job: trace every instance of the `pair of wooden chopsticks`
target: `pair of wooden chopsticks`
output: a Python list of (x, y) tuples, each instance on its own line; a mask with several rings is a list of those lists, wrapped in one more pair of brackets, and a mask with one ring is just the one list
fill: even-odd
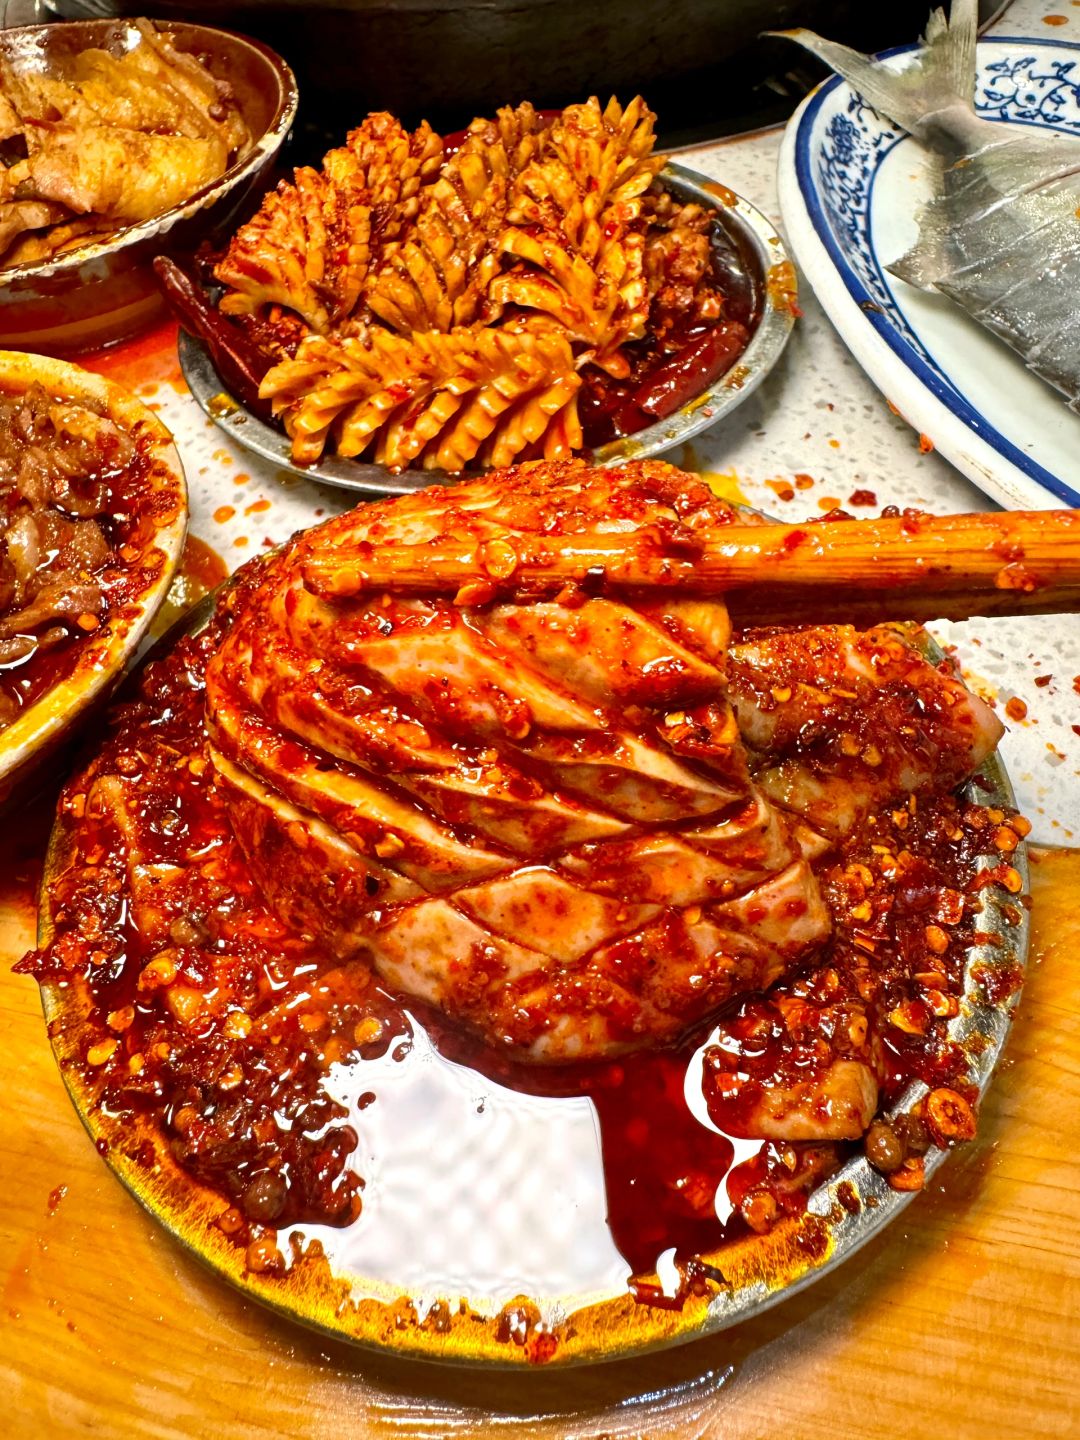
[(598, 593), (675, 592), (724, 598), (737, 623), (759, 625), (949, 619), (977, 616), (1075, 612), (1080, 609), (1080, 511), (1046, 511), (940, 516), (924, 514), (791, 525), (741, 524), (696, 530), (651, 525), (631, 534), (550, 535), (516, 534), (493, 540), (449, 539), (422, 546), (349, 544), (306, 561), (305, 578), (314, 591), (329, 597), (349, 597), (371, 590), (416, 595), (475, 595), (478, 599), (523, 600), (549, 597), (574, 586)]

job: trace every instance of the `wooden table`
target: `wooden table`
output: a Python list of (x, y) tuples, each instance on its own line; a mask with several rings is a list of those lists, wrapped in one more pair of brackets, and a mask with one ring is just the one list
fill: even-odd
[[(904, 1436), (906, 1440), (1080, 1435), (1080, 963), (1080, 851), (1044, 851), (1033, 870), (1035, 941), (1020, 1017), (982, 1113), (978, 1141), (952, 1160), (900, 1220), (839, 1271), (750, 1324), (683, 1349), (590, 1370), (513, 1376), (446, 1370), (379, 1359), (293, 1328), (231, 1291), (170, 1241), (111, 1177), (76, 1118), (51, 1057), (34, 983), (11, 975), (11, 963), (33, 942), (33, 892), (48, 816), (44, 806), (0, 823), (0, 1167), (7, 1193), (0, 1215), (0, 1435), (14, 1439), (82, 1434), (151, 1437), (317, 1436), (706, 1437), (729, 1439)], [(919, 454), (914, 437), (853, 368), (810, 295), (788, 358), (714, 444), (698, 445), (698, 463), (725, 473), (739, 496), (775, 509), (775, 475), (797, 467), (821, 478), (818, 489), (798, 496), (783, 518), (828, 507), (817, 495), (871, 484), (882, 501), (946, 510), (982, 507), (987, 503), (937, 456)], [(195, 531), (234, 563), (350, 501), (342, 492), (290, 489), (200, 421), (177, 375), (171, 336), (135, 353), (105, 357), (101, 367), (135, 388), (182, 437)], [(778, 136), (766, 135), (693, 157), (775, 215), (772, 175)], [(1080, 37), (1080, 0), (1015, 0), (1001, 31)], [(1054, 795), (1076, 776), (1057, 771)]]
[(33, 940), (33, 895), (46, 811), (10, 823), (0, 847), (0, 1052), (6, 1084), (0, 1116), (0, 1168), (7, 1194), (0, 1216), (3, 1343), (0, 1350), (1, 1433), (14, 1439), (86, 1433), (156, 1437), (346, 1436), (717, 1437), (961, 1437), (1068, 1436), (1080, 1432), (1077, 1349), (1080, 1332), (1080, 877), (1080, 851), (1043, 851), (1033, 868), (1034, 942), (1021, 1013), (981, 1117), (979, 1138), (894, 1225), (839, 1271), (752, 1323), (680, 1350), (582, 1371), (517, 1375), (456, 1371), (380, 1359), (292, 1328), (224, 1286), (159, 1231), (107, 1171), (67, 1100), (48, 1045), (34, 983), (11, 974), (11, 964)]

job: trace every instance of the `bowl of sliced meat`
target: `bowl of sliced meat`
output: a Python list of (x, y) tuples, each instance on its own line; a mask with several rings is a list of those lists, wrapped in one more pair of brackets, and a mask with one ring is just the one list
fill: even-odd
[(96, 20), (25, 27), (0, 33), (0, 344), (66, 355), (122, 339), (142, 328), (163, 309), (150, 266), (165, 251), (190, 253), (203, 241), (228, 234), (260, 194), (296, 111), (296, 86), (287, 64), (259, 42), (196, 24), (157, 26), (146, 20)]
[(94, 701), (109, 690), (136, 650), (175, 573), (188, 519), (183, 469), (169, 432), (157, 417), (121, 387), (67, 363), (45, 358), (0, 351), (0, 806), (37, 771)]

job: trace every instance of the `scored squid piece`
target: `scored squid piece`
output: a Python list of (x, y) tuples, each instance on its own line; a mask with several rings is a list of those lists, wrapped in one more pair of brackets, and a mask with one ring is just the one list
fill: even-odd
[[(398, 904), (428, 893), (420, 885), (357, 849), (314, 815), (269, 792), (212, 746), (210, 752), (221, 794), (228, 800), (231, 827), (246, 857), (255, 882), (265, 893), (278, 893), (277, 915), (294, 933), (323, 935), (332, 952), (344, 958), (354, 958), (362, 947), (356, 939), (372, 906)], [(285, 866), (291, 883), (285, 888), (275, 882)]]
[[(252, 637), (251, 647), (243, 651), (247, 667), (229, 666), (229, 680), (235, 692), (257, 698), (264, 715), (278, 726), (325, 753), (381, 776), (393, 773), (398, 788), (414, 796), (449, 825), (463, 827), (518, 856), (536, 856), (555, 848), (626, 834), (629, 825), (606, 811), (596, 810), (570, 795), (557, 794), (492, 747), (453, 744), (434, 726), (415, 719), (398, 705), (379, 701), (368, 687), (358, 685), (320, 662), (317, 670), (296, 674), (268, 653), (273, 649), (264, 638)], [(274, 678), (267, 678), (268, 664), (277, 667)]]
[(677, 1036), (695, 1014), (707, 1013), (739, 994), (766, 989), (797, 962), (820, 947), (831, 934), (832, 920), (810, 868), (801, 860), (733, 900), (704, 907), (670, 908), (645, 928), (595, 952), (590, 967), (617, 980), (653, 1009), (653, 1039), (664, 1040)]
[(531, 867), (475, 888), (458, 891), (454, 903), (495, 934), (530, 946), (563, 963), (575, 962), (593, 950), (643, 926), (659, 912), (656, 904), (630, 904), (594, 893), (547, 868)]
[(451, 733), (496, 740), (506, 736), (523, 739), (534, 726), (586, 732), (601, 730), (603, 720), (593, 709), (551, 685), (544, 676), (490, 646), (452, 610), (432, 615), (430, 628), (400, 626), (385, 636), (376, 633), (365, 636), (359, 649), (364, 671), (412, 702), (415, 708)]
[(704, 1053), (702, 1082), (710, 1117), (726, 1133), (737, 1136), (787, 1141), (835, 1141), (855, 1139), (864, 1133), (878, 1107), (878, 1044), (867, 1022), (866, 1008), (858, 997), (841, 997), (827, 1004), (815, 1004), (794, 994), (782, 993), (748, 999), (719, 1022)]
[[(366, 958), (380, 976), (530, 1062), (593, 1058), (677, 1040), (691, 1025), (788, 979), (822, 950), (833, 929), (813, 863), (874, 806), (920, 785), (957, 785), (993, 746), (997, 722), (893, 632), (818, 631), (753, 636), (733, 646), (724, 601), (695, 591), (694, 537), (746, 531), (699, 481), (655, 461), (604, 471), (547, 463), (365, 507), (308, 533), (269, 565), (207, 669), (207, 721), (222, 779), (245, 798), (237, 832), (272, 906), (284, 915), (304, 908), (310, 933), (340, 957)], [(846, 1136), (876, 1103), (875, 1054), (836, 1035), (795, 1077), (775, 1077), (778, 1097), (753, 1112), (763, 1135)], [(652, 570), (643, 587), (595, 594), (577, 559), (594, 553)], [(505, 590), (534, 547), (552, 556), (563, 588)], [(787, 1007), (774, 1015), (783, 1046), (799, 1047)], [(681, 592), (662, 591), (668, 566), (688, 577)], [(432, 583), (427, 557), (454, 581)], [(414, 889), (404, 894), (383, 880), (392, 874)]]
[[(427, 614), (428, 625), (417, 624), (415, 611), (400, 625), (381, 607), (368, 626), (364, 617), (351, 616), (357, 679), (393, 692), (410, 713), (452, 737), (501, 745), (532, 766), (540, 765), (558, 788), (630, 820), (655, 820), (718, 812), (746, 790), (740, 750), (733, 750), (732, 777), (708, 776), (679, 762), (666, 745), (652, 743), (639, 731), (616, 724), (603, 710), (576, 697), (575, 685), (559, 676), (561, 652), (549, 667), (547, 653), (526, 664), (475, 629), (470, 614), (443, 608)], [(687, 653), (687, 666), (695, 666), (692, 691), (675, 693), (700, 693), (707, 668)], [(658, 653), (676, 648), (671, 640), (656, 631)], [(626, 630), (638, 641), (644, 628), (628, 625)], [(644, 687), (657, 690), (659, 680)], [(295, 606), (291, 626), (296, 634)], [(609, 690), (609, 704), (618, 700)]]
[(765, 761), (754, 768), (756, 782), (774, 803), (801, 816), (813, 829), (834, 840), (851, 833), (876, 805), (929, 787), (951, 789), (973, 772), (994, 749), (1004, 729), (988, 706), (958, 681), (937, 668), (894, 631), (882, 626), (864, 633), (842, 626), (771, 635), (731, 646), (726, 684), (744, 739)]
[(476, 612), (470, 620), (496, 648), (540, 669), (589, 703), (604, 706), (630, 704), (673, 707), (690, 706), (715, 697), (722, 680), (716, 668), (626, 605), (596, 597), (573, 607), (543, 601), (530, 606), (498, 606)]
[(511, 851), (516, 856), (538, 859), (571, 845), (627, 832), (627, 823), (604, 811), (595, 810), (567, 795), (558, 795), (545, 788), (540, 781), (515, 771), (502, 756), (486, 766), (463, 762), (457, 769), (402, 776), (398, 783), (450, 825), (462, 827)]
[(278, 733), (229, 705), (222, 694), (209, 730), (214, 752), (236, 763), (234, 757), (243, 755), (243, 766), (271, 806), (281, 798), (325, 821), (339, 831), (362, 854), (371, 854), (380, 859), (393, 858), (395, 869), (433, 891), (460, 885), (465, 877), (476, 879), (510, 870), (513, 862), (504, 854), (459, 841), (454, 833), (414, 805), (408, 805), (359, 772), (348, 773), (341, 765), (331, 770), (320, 764), (319, 757), (294, 740), (283, 741)]
[(463, 755), (429, 728), (385, 709), (346, 717), (316, 700), (301, 706), (294, 697), (279, 696), (267, 705), (267, 713), (301, 738), (345, 760), (377, 773), (394, 770), (397, 786), (423, 802), (436, 816), (454, 826), (462, 826), (516, 854), (537, 856), (568, 843), (584, 843), (625, 833), (628, 825), (613, 815), (592, 809), (569, 796), (556, 795), (492, 750)]
[[(748, 838), (744, 852), (739, 853), (734, 836), (728, 837), (725, 854), (710, 847), (707, 836), (724, 826), (645, 835), (590, 844), (560, 858), (560, 870), (582, 878), (593, 891), (666, 905), (683, 907), (727, 899), (776, 873), (784, 864), (800, 855), (799, 847), (782, 821), (760, 800), (753, 807), (740, 806), (742, 815), (749, 808), (755, 819), (740, 832)], [(767, 831), (767, 841), (756, 846), (750, 836), (755, 828)], [(759, 806), (769, 817), (764, 827), (755, 821)]]
[(617, 815), (643, 823), (680, 820), (692, 816), (711, 816), (725, 809), (737, 794), (729, 785), (718, 784), (626, 732), (580, 737), (555, 735), (546, 732), (515, 749), (534, 762), (540, 762), (558, 786), (609, 809)]
[(873, 1070), (863, 1061), (843, 1059), (831, 1062), (820, 1079), (790, 1086), (770, 1086), (763, 1089), (750, 1121), (753, 1133), (767, 1139), (794, 1141), (855, 1140), (865, 1132), (877, 1109), (879, 1089)]
[(719, 928), (733, 937), (747, 935), (785, 961), (806, 951), (808, 947), (827, 938), (832, 931), (832, 920), (807, 861), (801, 858), (741, 896), (709, 907), (708, 915)]
[(741, 1096), (737, 1107), (710, 1103), (710, 1112), (729, 1135), (790, 1142), (856, 1140), (864, 1134), (878, 1107), (879, 1087), (873, 1070), (863, 1060), (841, 1059), (832, 1062), (815, 1078), (756, 1085), (752, 1097)]
[[(442, 897), (429, 897), (395, 910), (366, 934), (365, 943), (380, 974), (400, 990), (444, 1009), (470, 1012), (492, 1003), (491, 993), (522, 977), (534, 977), (555, 967), (555, 962), (543, 953), (495, 934)], [(472, 956), (472, 964), (447, 965), (446, 956)]]

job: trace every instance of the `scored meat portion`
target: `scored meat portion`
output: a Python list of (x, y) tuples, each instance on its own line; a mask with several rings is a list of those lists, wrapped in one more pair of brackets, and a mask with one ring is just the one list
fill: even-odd
[(313, 594), (304, 581), (304, 561), (346, 542), (420, 545), (448, 533), (482, 533), (492, 547), (518, 531), (627, 532), (656, 523), (724, 524), (731, 514), (705, 487), (658, 463), (602, 476), (570, 464), (532, 469), (362, 509), (298, 540), (240, 614), (208, 671), (208, 716), (213, 756), (240, 841), (275, 908), (343, 956), (367, 957), (390, 984), (445, 1009), (491, 1039), (539, 1061), (601, 1055), (671, 1038), (742, 990), (764, 988), (828, 936), (830, 920), (792, 829), (752, 781), (722, 677), (728, 630), (723, 604), (688, 601), (635, 607), (582, 592), (535, 605), (487, 604), (482, 594), (425, 601), (381, 593), (340, 601)]
[(860, 633), (845, 625), (771, 634), (731, 646), (727, 670), (727, 687), (744, 740), (759, 759), (754, 767), (757, 783), (772, 802), (798, 815), (823, 835), (837, 841), (853, 832), (873, 808), (895, 797), (930, 787), (949, 792), (971, 774), (994, 749), (1004, 729), (987, 705), (951, 676), (933, 667), (894, 630), (884, 626)]
[[(368, 961), (395, 988), (437, 1006), (493, 1043), (535, 1062), (593, 1058), (671, 1040), (736, 996), (761, 991), (812, 956), (830, 936), (832, 922), (810, 863), (888, 791), (913, 790), (943, 772), (951, 785), (981, 759), (997, 736), (960, 686), (937, 673), (891, 630), (864, 636), (842, 630), (750, 639), (733, 647), (723, 602), (684, 594), (631, 600), (605, 592), (589, 575), (547, 600), (498, 604), (482, 580), (444, 598), (375, 591), (340, 597), (308, 583), (308, 562), (350, 553), (476, 540), (496, 576), (520, 534), (576, 536), (726, 526), (735, 516), (701, 481), (655, 461), (600, 472), (572, 462), (522, 467), (460, 486), (366, 506), (298, 538), (241, 606), (207, 673), (207, 721), (217, 778), (254, 875), (281, 918), (346, 960)], [(891, 733), (877, 760), (864, 741), (863, 710)], [(851, 1083), (877, 1094), (866, 1064)], [(862, 746), (853, 757), (843, 738), (850, 730)]]

